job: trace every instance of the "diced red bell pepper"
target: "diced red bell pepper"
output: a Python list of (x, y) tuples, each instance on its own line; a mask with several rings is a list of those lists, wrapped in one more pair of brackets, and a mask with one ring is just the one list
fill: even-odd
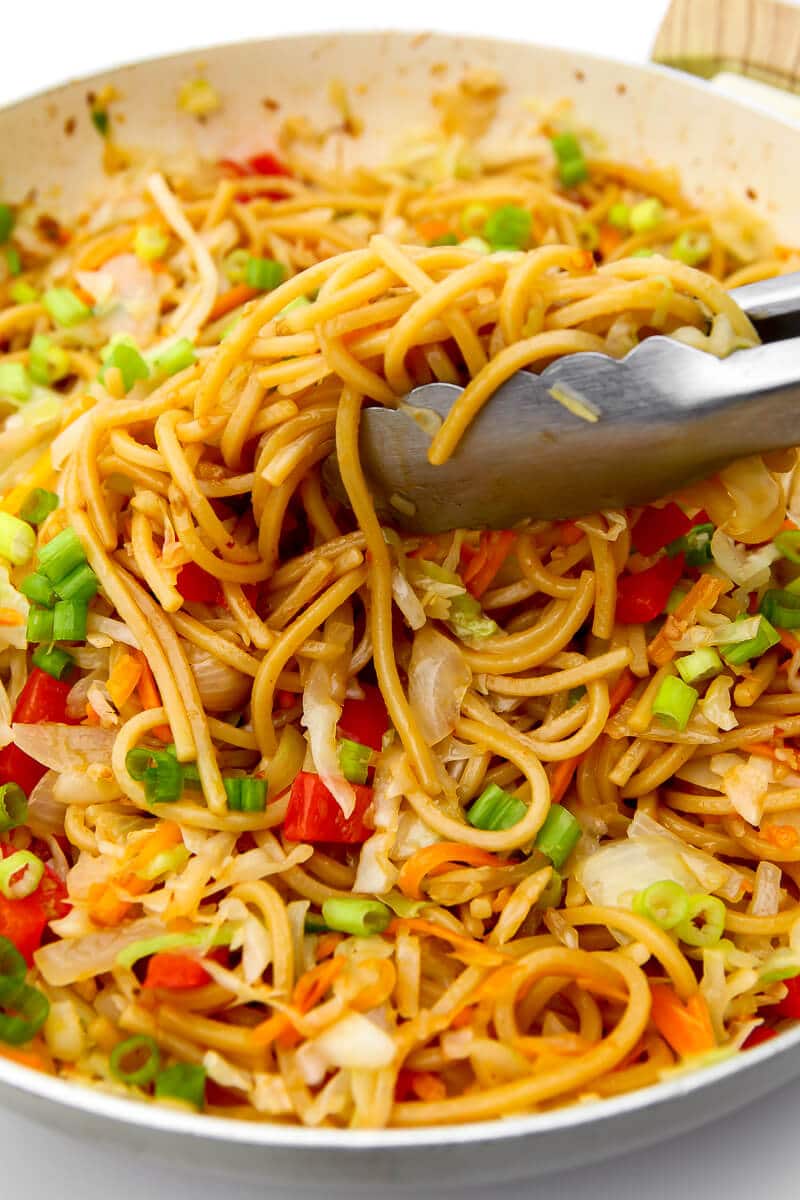
[(180, 954), (164, 952), (152, 955), (148, 961), (145, 979), (142, 986), (147, 989), (161, 988), (175, 990), (186, 990), (204, 986), (211, 978), (199, 959)]
[[(57, 680), (46, 672), (35, 667), (26, 682), (15, 707), (12, 718), (14, 722), (27, 724), (48, 723), (63, 723), (74, 724), (76, 720), (67, 716), (67, 698), (71, 689), (71, 683)], [(21, 750), (12, 743), (0, 750), (0, 785), (13, 781), (28, 795), (47, 771), (46, 767)]]
[(794, 1019), (800, 1019), (800, 975), (783, 981), (787, 989), (787, 995), (777, 1004), (771, 1007), (771, 1013), (778, 1017)]
[(762, 1024), (750, 1033), (742, 1045), (742, 1049), (747, 1049), (752, 1048), (769, 1040), (777, 1036), (777, 1031), (769, 1026)]
[(353, 741), (377, 751), (381, 750), (383, 737), (389, 726), (389, 719), (385, 703), (379, 689), (371, 685), (362, 685), (364, 699), (347, 698), (343, 705), (338, 727), (341, 735)]
[(642, 573), (623, 575), (618, 581), (616, 615), (617, 620), (626, 624), (645, 624), (663, 613), (671, 593), (683, 573), (685, 557), (682, 553), (673, 558), (664, 557)]
[(284, 833), (289, 840), (297, 842), (323, 842), (345, 844), (362, 844), (375, 831), (364, 823), (364, 816), (372, 801), (373, 789), (365, 785), (351, 785), (355, 794), (355, 807), (352, 816), (345, 818), (336, 799), (318, 775), (303, 771), (296, 776), (292, 788), (284, 824)]
[[(0, 935), (10, 940), (24, 957), (28, 965), (32, 964), (34, 951), (39, 948), (47, 924), (66, 915), (71, 907), (67, 900), (66, 886), (50, 867), (45, 866), (44, 875), (37, 889), (28, 896), (20, 899), (8, 899), (0, 893)], [(14, 846), (0, 843), (0, 857), (7, 857), (16, 851)]]
[[(249, 157), (244, 164), (229, 158), (221, 159), (219, 165), (230, 174), (240, 178), (249, 176), (262, 175), (292, 177), (292, 173), (276, 156), (269, 152), (263, 152)], [(272, 190), (265, 190), (253, 193), (243, 193), (236, 197), (241, 202), (247, 203), (256, 196), (265, 196), (271, 199), (282, 199), (285, 193)]]
[(195, 603), (202, 603), (210, 605), (221, 605), (225, 602), (221, 583), (208, 572), (194, 562), (189, 562), (181, 567), (178, 573), (176, 587), (185, 600)]
[(694, 523), (675, 502), (670, 502), (662, 507), (649, 506), (644, 509), (632, 530), (632, 542), (638, 552), (646, 556), (652, 555), (687, 533)]

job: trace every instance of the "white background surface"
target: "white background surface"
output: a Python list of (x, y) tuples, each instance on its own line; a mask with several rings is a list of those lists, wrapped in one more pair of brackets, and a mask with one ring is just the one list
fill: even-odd
[[(0, 68), (0, 103), (121, 61), (255, 36), (320, 29), (386, 27), (476, 32), (562, 45), (632, 60), (646, 59), (667, 1), (659, 0), (492, 0), (474, 11), (468, 0), (405, 0), (391, 7), (360, 0), (306, 0), (288, 4), (195, 0), (141, 0), (117, 5), (105, 0), (20, 0), (0, 4), (4, 19), (3, 53)], [(800, 1110), (800, 1081), (739, 1114), (676, 1141), (599, 1166), (565, 1172), (538, 1183), (513, 1185), (492, 1192), (500, 1200), (542, 1195), (557, 1200), (730, 1200), (753, 1197), (796, 1196)], [(277, 1196), (266, 1177), (258, 1186), (199, 1177), (117, 1151), (79, 1144), (8, 1114), (0, 1112), (0, 1154), (4, 1196), (64, 1200), (227, 1200)], [(455, 1200), (444, 1179), (436, 1200)], [(411, 1193), (380, 1188), (386, 1200)], [(289, 1194), (297, 1200), (312, 1196), (301, 1187)]]

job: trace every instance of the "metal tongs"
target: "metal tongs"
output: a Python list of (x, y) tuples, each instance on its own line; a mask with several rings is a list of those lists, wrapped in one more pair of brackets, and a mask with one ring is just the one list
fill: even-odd
[[(458, 528), (508, 528), (524, 517), (559, 519), (646, 502), (713, 473), (741, 456), (800, 444), (800, 272), (735, 289), (730, 294), (755, 324), (763, 343), (720, 359), (665, 336), (650, 336), (619, 361), (598, 353), (577, 353), (555, 361), (540, 374), (518, 371), (494, 394), (475, 419), (450, 459), (439, 467), (428, 463), (430, 436), (407, 409), (366, 408), (359, 428), (361, 461), (378, 510), (387, 520), (411, 532), (432, 533)], [(416, 387), (407, 397), (407, 405), (445, 416), (463, 388), (439, 382)], [(598, 419), (589, 421), (553, 398), (553, 393), (579, 397)], [(328, 462), (327, 477), (337, 494), (344, 495), (334, 458)]]

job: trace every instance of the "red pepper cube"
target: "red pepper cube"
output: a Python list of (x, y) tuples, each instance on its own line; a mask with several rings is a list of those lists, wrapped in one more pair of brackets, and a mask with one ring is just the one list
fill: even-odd
[(361, 844), (371, 836), (374, 830), (364, 822), (364, 817), (372, 802), (373, 789), (365, 785), (351, 785), (355, 794), (355, 808), (350, 817), (345, 817), (336, 799), (319, 776), (308, 772), (300, 772), (296, 777), (293, 784), (283, 828), (286, 837), (291, 841), (316, 843)]

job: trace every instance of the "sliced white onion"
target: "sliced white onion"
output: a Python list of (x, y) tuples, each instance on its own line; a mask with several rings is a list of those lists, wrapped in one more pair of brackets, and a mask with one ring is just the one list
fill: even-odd
[(412, 630), (422, 629), (426, 622), (426, 615), (422, 604), (413, 588), (403, 573), (396, 566), (392, 575), (392, 590), (394, 600)]
[(188, 662), (196, 681), (199, 693), (205, 708), (213, 712), (228, 712), (239, 708), (244, 705), (249, 698), (252, 687), (252, 679), (193, 644), (185, 641), (183, 647)]
[(46, 945), (34, 953), (34, 960), (46, 983), (59, 988), (103, 974), (112, 968), (120, 951), (136, 941), (159, 936), (164, 932), (162, 921), (145, 918), (122, 927), (90, 933), (83, 937), (62, 940)]
[(777, 864), (762, 860), (756, 869), (753, 894), (750, 908), (751, 914), (759, 916), (774, 916), (779, 912), (780, 900), (781, 869)]

